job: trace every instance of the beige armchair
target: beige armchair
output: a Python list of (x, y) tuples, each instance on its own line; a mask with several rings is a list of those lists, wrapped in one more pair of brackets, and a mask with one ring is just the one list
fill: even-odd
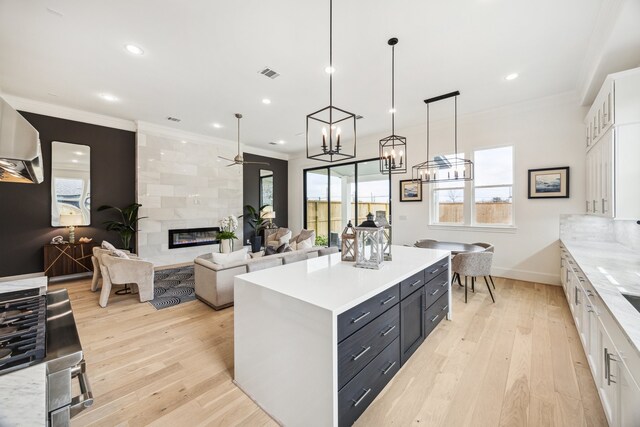
[[(91, 288), (92, 293), (96, 291), (100, 288), (100, 283), (102, 278), (100, 260), (100, 255), (105, 254), (110, 254), (111, 250), (104, 249), (99, 246), (96, 246), (91, 249), (93, 254), (91, 258), (92, 263), (93, 267), (93, 274)], [(132, 259), (139, 259), (135, 254), (131, 254), (128, 250), (121, 250), (124, 252)]]
[(292, 231), (287, 228), (282, 227), (275, 229), (265, 229), (265, 247), (274, 247), (276, 248), (285, 243), (288, 243), (292, 236)]
[(140, 302), (152, 300), (154, 296), (154, 267), (153, 263), (136, 259), (128, 259), (116, 257), (107, 253), (99, 254), (99, 260), (102, 279), (102, 288), (99, 301), (100, 307), (106, 307), (111, 290), (112, 284), (134, 284), (138, 291)]

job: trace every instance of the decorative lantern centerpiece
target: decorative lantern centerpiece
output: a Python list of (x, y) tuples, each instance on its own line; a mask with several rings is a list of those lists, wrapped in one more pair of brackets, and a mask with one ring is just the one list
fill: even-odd
[(355, 240), (356, 246), (356, 267), (374, 269), (378, 269), (382, 266), (384, 259), (384, 228), (377, 225), (373, 220), (373, 216), (370, 212), (367, 216), (367, 220), (355, 228), (356, 234)]
[(341, 260), (343, 261), (352, 262), (356, 261), (357, 248), (355, 240), (356, 236), (355, 228), (352, 224), (350, 219), (345, 229), (343, 230), (341, 238), (342, 239), (341, 250)]
[(385, 261), (391, 261), (392, 259), (391, 249), (392, 239), (391, 224), (387, 221), (386, 216), (386, 211), (376, 211), (376, 219), (375, 221), (377, 225), (384, 228), (383, 233), (383, 252)]

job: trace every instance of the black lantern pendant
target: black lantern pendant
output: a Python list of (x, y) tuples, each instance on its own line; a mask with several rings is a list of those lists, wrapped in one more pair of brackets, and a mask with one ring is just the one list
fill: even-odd
[(392, 47), (392, 86), (391, 90), (392, 100), (391, 106), (392, 124), (392, 130), (391, 135), (384, 138), (379, 141), (380, 173), (407, 173), (407, 162), (406, 157), (407, 153), (406, 142), (406, 138), (395, 134), (395, 46), (398, 42), (398, 38), (390, 38), (387, 43)]
[[(413, 180), (418, 181), (424, 184), (457, 181), (468, 181), (473, 180), (474, 170), (474, 166), (471, 160), (458, 157), (457, 130), (457, 98), (460, 94), (459, 90), (450, 93), (431, 98), (424, 100), (427, 105), (426, 113), (427, 117), (426, 142), (427, 140), (427, 161), (417, 164), (412, 167), (412, 176)], [(433, 160), (430, 159), (429, 150), (429, 108), (431, 103), (446, 99), (454, 97), (454, 158), (443, 156), (434, 156)]]
[(307, 158), (321, 161), (330, 162), (340, 161), (356, 157), (356, 115), (340, 108), (333, 106), (333, 87), (332, 80), (334, 71), (332, 59), (333, 58), (332, 39), (332, 0), (330, 0), (330, 9), (329, 66), (327, 70), (330, 80), (329, 106), (328, 106), (306, 116), (306, 144)]

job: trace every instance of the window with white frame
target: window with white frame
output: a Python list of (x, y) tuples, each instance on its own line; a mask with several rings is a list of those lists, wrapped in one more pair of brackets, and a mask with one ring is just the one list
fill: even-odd
[[(513, 214), (513, 147), (509, 146), (474, 150), (472, 157), (474, 164), (474, 181), (448, 182), (433, 184), (432, 193), (433, 207), (432, 211), (431, 224), (437, 225), (478, 226), (501, 227), (514, 225)], [(459, 153), (458, 157), (464, 158), (464, 153)], [(453, 155), (445, 157), (452, 159)]]

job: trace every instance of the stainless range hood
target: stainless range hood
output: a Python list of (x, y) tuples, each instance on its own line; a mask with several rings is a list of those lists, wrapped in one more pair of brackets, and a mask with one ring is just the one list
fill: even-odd
[(38, 131), (21, 115), (0, 97), (0, 181), (4, 182), (25, 183), (41, 183), (43, 179), (43, 164)]

